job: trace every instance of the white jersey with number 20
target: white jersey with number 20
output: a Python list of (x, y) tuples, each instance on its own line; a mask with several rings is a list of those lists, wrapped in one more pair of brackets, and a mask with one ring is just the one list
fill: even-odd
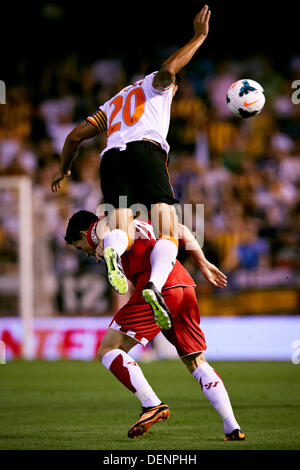
[(152, 84), (154, 76), (157, 72), (154, 72), (132, 85), (125, 88), (98, 108), (107, 116), (107, 130), (108, 136), (107, 145), (101, 156), (108, 150), (112, 148), (117, 148), (125, 151), (127, 142), (138, 141), (144, 139), (149, 139), (158, 142), (167, 153), (169, 152), (169, 146), (166, 140), (169, 128), (171, 105), (173, 97), (173, 84), (167, 88), (162, 90), (155, 89)]

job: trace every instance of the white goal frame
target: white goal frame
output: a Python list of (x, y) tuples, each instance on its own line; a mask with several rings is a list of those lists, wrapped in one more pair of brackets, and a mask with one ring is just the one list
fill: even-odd
[(33, 222), (32, 199), (32, 180), (26, 176), (0, 176), (0, 188), (15, 189), (15, 187), (18, 191), (19, 236), (19, 280), (20, 284), (19, 301), (19, 315), (21, 319), (22, 327), (22, 357), (27, 360), (32, 360), (34, 357), (34, 283), (33, 260)]

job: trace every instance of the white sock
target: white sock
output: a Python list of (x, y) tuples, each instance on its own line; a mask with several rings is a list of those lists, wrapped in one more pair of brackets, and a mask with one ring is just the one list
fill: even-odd
[(140, 401), (143, 407), (158, 406), (161, 402), (154, 392), (145, 378), (142, 371), (137, 363), (125, 352), (119, 349), (114, 349), (105, 354), (102, 359), (102, 364), (115, 375), (118, 380), (131, 391), (133, 392)]
[(121, 257), (124, 252), (126, 251), (128, 244), (129, 241), (128, 236), (126, 232), (120, 229), (115, 229), (110, 232), (104, 237), (104, 247), (105, 249), (108, 245), (114, 248), (120, 257)]
[(161, 238), (155, 244), (153, 248), (150, 256), (151, 268), (151, 273), (149, 281), (153, 283), (157, 289), (161, 292), (162, 288), (166, 282), (170, 273), (172, 270), (176, 261), (178, 250), (177, 245), (172, 241), (167, 239)]
[(223, 419), (225, 433), (227, 434), (231, 433), (235, 429), (241, 429), (235, 418), (233, 412), (229, 397), (223, 382), (222, 380), (211, 366), (206, 362), (200, 364), (192, 374), (195, 379), (199, 382), (204, 393), (213, 406)]

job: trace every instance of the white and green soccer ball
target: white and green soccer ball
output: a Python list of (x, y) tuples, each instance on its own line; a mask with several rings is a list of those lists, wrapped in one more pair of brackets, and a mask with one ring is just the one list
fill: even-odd
[(253, 80), (249, 79), (244, 79), (236, 82), (232, 84), (227, 93), (227, 103), (230, 110), (237, 116), (243, 118), (249, 118), (259, 114), (262, 110), (265, 104), (265, 97), (264, 90), (260, 84)]

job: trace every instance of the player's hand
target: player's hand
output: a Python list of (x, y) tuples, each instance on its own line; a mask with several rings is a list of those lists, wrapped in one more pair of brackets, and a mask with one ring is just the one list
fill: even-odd
[(221, 272), (216, 266), (206, 260), (203, 264), (201, 264), (200, 268), (203, 275), (210, 283), (217, 287), (222, 288), (226, 287), (227, 283), (227, 279), (226, 275)]
[(202, 9), (196, 16), (194, 20), (194, 28), (195, 36), (198, 37), (205, 37), (208, 35), (209, 29), (209, 20), (211, 15), (211, 11), (210, 11), (208, 6), (206, 4)]
[(59, 175), (56, 176), (51, 184), (51, 188), (52, 192), (57, 192), (61, 187), (61, 183), (65, 178), (70, 177), (71, 173), (71, 171), (69, 170), (65, 173), (61, 173), (60, 171)]

